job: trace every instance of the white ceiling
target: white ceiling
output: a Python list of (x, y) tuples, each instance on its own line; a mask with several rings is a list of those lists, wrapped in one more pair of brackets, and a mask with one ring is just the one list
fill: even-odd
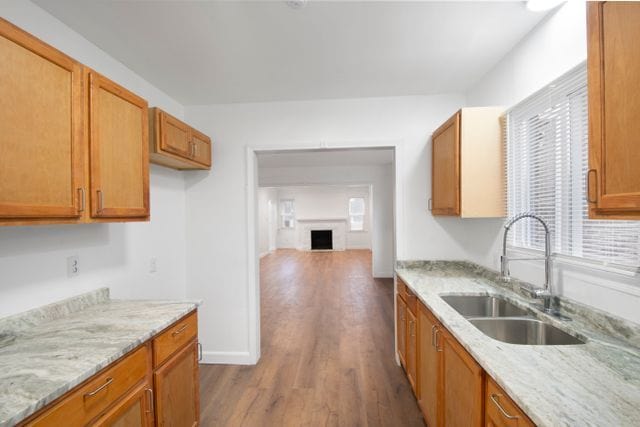
[(545, 13), (527, 11), (524, 2), (416, 2), (385, 1), (371, 2), (333, 2), (311, 1), (302, 9), (294, 10), (281, 1), (240, 2), (182, 1), (35, 0), (36, 3), (149, 81), (185, 105), (284, 100), (413, 95), (464, 91), (480, 78), (544, 17)]
[(302, 150), (275, 152), (274, 151), (258, 153), (257, 154), (259, 168), (290, 167), (308, 167), (331, 166), (352, 166), (377, 165), (392, 164), (394, 153), (392, 149), (377, 149), (350, 149)]

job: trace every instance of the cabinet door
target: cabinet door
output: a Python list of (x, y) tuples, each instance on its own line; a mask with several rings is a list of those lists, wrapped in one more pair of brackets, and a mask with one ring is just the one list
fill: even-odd
[(97, 427), (149, 427), (153, 426), (153, 393), (150, 385), (145, 383), (130, 394), (109, 411), (94, 424)]
[(158, 427), (167, 426), (175, 427), (197, 426), (199, 421), (199, 385), (197, 351), (197, 344), (194, 340), (157, 370), (154, 374), (154, 380), (156, 395), (156, 418)]
[(177, 119), (166, 113), (161, 111), (159, 112), (160, 128), (160, 146), (161, 150), (187, 158), (191, 157), (192, 153), (192, 149), (190, 137), (190, 130), (189, 126)]
[(396, 304), (397, 308), (396, 327), (397, 351), (402, 367), (406, 367), (406, 341), (407, 337), (406, 330), (406, 323), (407, 309), (406, 304), (402, 298), (398, 295), (396, 295)]
[(193, 147), (193, 160), (210, 168), (211, 164), (211, 153), (212, 149), (211, 145), (211, 141), (209, 137), (193, 129), (191, 131), (191, 135)]
[(595, 218), (601, 217), (640, 218), (640, 121), (640, 96), (640, 48), (640, 2), (588, 2), (588, 71), (589, 113), (589, 152), (588, 197), (590, 204), (590, 217)]
[(438, 401), (439, 387), (440, 353), (435, 344), (435, 334), (438, 324), (436, 320), (424, 305), (420, 303), (418, 306), (418, 314), (417, 318), (418, 328), (418, 343), (417, 376), (418, 400), (427, 425), (435, 427), (439, 425)]
[(91, 211), (93, 217), (147, 217), (149, 213), (148, 121), (148, 107), (146, 101), (96, 73), (90, 72), (90, 131)]
[(485, 427), (532, 427), (535, 425), (491, 378), (487, 376), (486, 386), (485, 407)]
[(442, 424), (448, 427), (467, 426), (481, 426), (483, 422), (483, 370), (477, 363), (448, 332), (444, 330), (435, 334), (436, 345), (442, 350), (442, 390), (441, 394), (442, 400)]
[(433, 133), (432, 141), (432, 215), (460, 215), (460, 111)]
[(407, 319), (406, 324), (407, 329), (406, 334), (407, 338), (406, 347), (406, 371), (408, 379), (414, 391), (417, 392), (416, 383), (417, 374), (416, 369), (417, 347), (417, 326), (416, 317), (408, 308), (406, 312)]
[(9, 218), (69, 218), (78, 217), (82, 207), (83, 185), (83, 161), (82, 66), (65, 55), (0, 18), (0, 221)]

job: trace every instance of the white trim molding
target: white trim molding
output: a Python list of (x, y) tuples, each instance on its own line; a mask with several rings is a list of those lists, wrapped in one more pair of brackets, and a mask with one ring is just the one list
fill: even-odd
[(220, 364), (243, 365), (253, 365), (258, 362), (251, 356), (250, 352), (227, 352), (207, 351), (203, 351), (202, 356), (201, 364)]

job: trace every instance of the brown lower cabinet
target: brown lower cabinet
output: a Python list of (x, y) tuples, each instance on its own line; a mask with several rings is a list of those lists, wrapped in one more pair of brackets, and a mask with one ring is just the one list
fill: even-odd
[(44, 427), (63, 426), (71, 427), (88, 425), (106, 427), (149, 427), (153, 426), (192, 427), (199, 425), (198, 347), (197, 340), (197, 312), (189, 314), (87, 380), (24, 421), (19, 425)]
[[(530, 419), (486, 373), (475, 360), (437, 319), (425, 305), (417, 301), (416, 316), (412, 318), (411, 311), (405, 307), (404, 326), (397, 325), (397, 333), (404, 333), (404, 337), (398, 337), (397, 342), (405, 344), (403, 366), (415, 393), (426, 423), (430, 427), (486, 426), (511, 427), (534, 426)], [(398, 312), (407, 294), (416, 297), (398, 277)], [(412, 333), (411, 321), (415, 322), (415, 337)], [(397, 321), (403, 321), (398, 314)], [(399, 357), (401, 349), (397, 348)]]

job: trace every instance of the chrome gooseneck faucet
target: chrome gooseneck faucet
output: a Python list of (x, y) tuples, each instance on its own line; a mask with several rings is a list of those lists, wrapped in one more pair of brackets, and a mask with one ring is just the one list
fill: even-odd
[[(536, 215), (531, 213), (523, 213), (515, 216), (506, 223), (504, 227), (503, 242), (501, 261), (501, 275), (503, 280), (507, 281), (510, 279), (509, 264), (510, 261), (541, 260), (545, 260), (545, 282), (543, 288), (536, 288), (528, 286), (522, 286), (521, 289), (526, 292), (532, 297), (542, 299), (544, 303), (543, 310), (548, 313), (556, 312), (551, 307), (552, 294), (551, 289), (551, 245), (550, 232), (549, 228), (543, 219)], [(508, 232), (515, 223), (526, 218), (530, 218), (539, 221), (545, 230), (545, 253), (544, 257), (509, 258), (506, 253), (507, 239)]]

